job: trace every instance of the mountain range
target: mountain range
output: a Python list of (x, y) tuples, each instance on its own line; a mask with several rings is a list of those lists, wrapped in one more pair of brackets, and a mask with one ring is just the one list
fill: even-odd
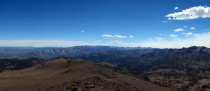
[(15, 47), (0, 47), (0, 58), (2, 59), (7, 58), (5, 59), (18, 58), (22, 59), (33, 58), (38, 58), (51, 59), (62, 56), (67, 57), (75, 57), (83, 55), (88, 54), (99, 52), (107, 51), (118, 50), (127, 50), (140, 49), (144, 49), (146, 48), (136, 47), (123, 47), (105, 46), (75, 46), (73, 47), (62, 48), (48, 47)]

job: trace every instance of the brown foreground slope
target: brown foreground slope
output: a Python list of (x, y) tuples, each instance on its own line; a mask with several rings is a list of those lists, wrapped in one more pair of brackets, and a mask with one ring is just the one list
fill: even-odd
[(67, 58), (60, 58), (54, 60), (48, 61), (42, 64), (29, 68), (21, 70), (9, 72), (6, 72), (0, 73), (0, 87), (1, 91), (69, 91), (71, 90), (67, 88), (77, 88), (84, 89), (88, 86), (90, 90), (91, 91), (171, 91), (171, 89), (167, 88), (160, 87), (150, 83), (131, 76), (119, 73), (112, 70), (95, 64), (91, 62), (82, 60)]

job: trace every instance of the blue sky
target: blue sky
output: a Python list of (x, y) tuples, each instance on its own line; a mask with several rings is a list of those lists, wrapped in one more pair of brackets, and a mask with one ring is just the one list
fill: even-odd
[(205, 46), (210, 47), (210, 7), (210, 0), (137, 0), (0, 0), (0, 46), (17, 46), (56, 47), (67, 47), (81, 45), (99, 45), (122, 46), (136, 47), (138, 46), (145, 47), (168, 48), (179, 48), (193, 46)]

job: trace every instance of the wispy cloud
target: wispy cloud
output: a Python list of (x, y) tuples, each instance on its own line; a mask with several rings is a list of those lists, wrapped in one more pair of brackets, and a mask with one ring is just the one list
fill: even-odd
[(179, 7), (175, 7), (174, 10), (180, 9), (179, 8)]
[(153, 38), (159, 40), (164, 39), (160, 37), (155, 37)]
[(172, 34), (169, 36), (174, 37), (178, 36), (179, 35)]
[(184, 31), (184, 29), (179, 28), (177, 29), (173, 30), (176, 32)]
[(168, 17), (169, 20), (187, 20), (191, 19), (204, 18), (209, 18), (210, 16), (210, 7), (204, 6), (197, 6), (187, 9), (181, 11), (183, 12), (177, 12), (166, 15), (165, 17)]
[(113, 38), (126, 38), (126, 36), (116, 35), (113, 36), (108, 34), (104, 34), (103, 36), (102, 34), (102, 37), (106, 37)]
[[(133, 47), (142, 46), (140, 47), (145, 47), (162, 48), (178, 48), (194, 46), (203, 46), (210, 47), (210, 42), (208, 42), (210, 39), (210, 32), (208, 33), (198, 34), (194, 34), (194, 36), (180, 39), (181, 38), (175, 37), (171, 40), (163, 39), (157, 40), (158, 37), (152, 38), (144, 42), (138, 43), (125, 43), (121, 41), (118, 40), (112, 41), (106, 44), (103, 44), (100, 40), (91, 42), (92, 43), (80, 41), (72, 41), (54, 40), (0, 40), (0, 46), (27, 46), (44, 47), (69, 47), (73, 46), (90, 45), (105, 45), (118, 46), (122, 46), (129, 47), (127, 46)], [(200, 36), (197, 36), (198, 35)]]
[(83, 33), (84, 33), (84, 30), (80, 31)]
[(88, 45), (94, 45), (91, 43), (80, 41), (71, 41), (55, 40), (0, 40), (0, 46), (27, 46), (42, 47), (69, 47), (73, 46)]
[(198, 34), (194, 34), (194, 36), (201, 36)]
[(195, 27), (191, 27), (190, 29), (195, 29)]
[(135, 37), (132, 35), (128, 37), (133, 38)]
[(126, 38), (126, 36), (116, 35), (115, 34), (114, 38)]
[(101, 36), (105, 37), (114, 37), (112, 35), (104, 34), (104, 35)]
[(194, 34), (191, 32), (187, 33), (181, 33), (187, 36)]
[(93, 42), (96, 44), (99, 42), (95, 41)]
[(189, 26), (184, 26), (186, 28)]
[(116, 41), (112, 41), (109, 43), (114, 44), (118, 44), (116, 45), (121, 44), (122, 44), (122, 41), (114, 40)]
[(210, 42), (208, 42), (210, 39), (210, 33), (202, 33), (204, 34), (199, 34), (199, 36), (192, 36), (192, 38), (181, 39), (179, 38), (175, 38), (172, 40), (162, 40), (158, 41), (156, 40), (152, 40), (137, 44), (139, 45), (137, 46), (146, 47), (161, 48), (180, 48), (194, 46), (203, 46), (210, 47)]
[(167, 23), (169, 21), (163, 21), (161, 22)]
[(205, 30), (210, 30), (210, 29), (202, 29)]

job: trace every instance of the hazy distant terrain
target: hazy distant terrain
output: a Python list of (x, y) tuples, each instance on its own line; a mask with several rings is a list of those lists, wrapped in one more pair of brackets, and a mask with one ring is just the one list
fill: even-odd
[(108, 51), (117, 50), (125, 50), (140, 49), (144, 49), (146, 48), (136, 47), (122, 47), (104, 46), (76, 46), (74, 47), (63, 48), (49, 47), (40, 47), (42, 48), (34, 47), (0, 47), (0, 56), (1, 60), (3, 58), (11, 59), (12, 58), (19, 58), (23, 59), (32, 58), (38, 58), (51, 59), (62, 56), (67, 57), (75, 57), (87, 54), (98, 52)]
[(21, 58), (20, 55), (21, 55), (33, 52), (45, 50), (51, 50), (56, 48), (50, 47), (0, 47), (0, 58), (2, 59), (7, 58), (5, 59), (17, 58)]

